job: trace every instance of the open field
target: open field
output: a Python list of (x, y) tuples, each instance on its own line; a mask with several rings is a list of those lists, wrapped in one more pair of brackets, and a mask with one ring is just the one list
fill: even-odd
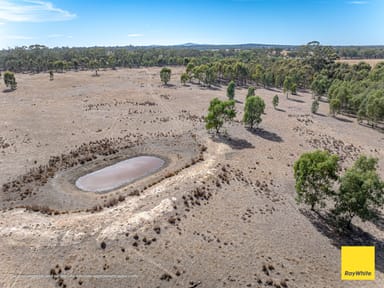
[[(226, 99), (225, 87), (206, 88), (191, 84), (183, 86), (179, 80), (184, 67), (172, 68), (172, 78), (168, 87), (161, 86), (159, 75), (160, 68), (108, 70), (99, 72), (100, 77), (93, 77), (90, 71), (55, 74), (55, 81), (49, 81), (49, 74), (17, 74), (18, 89), (13, 92), (0, 93), (0, 119), (3, 128), (0, 133), (0, 258), (0, 287), (202, 287), (380, 287), (384, 281), (384, 220), (373, 223), (354, 221), (355, 234), (343, 236), (335, 233), (319, 215), (296, 203), (292, 164), (304, 152), (318, 148), (331, 150), (340, 156), (343, 167), (350, 165), (361, 153), (379, 158), (379, 173), (384, 177), (384, 134), (360, 125), (355, 119), (342, 116), (328, 117), (328, 103), (321, 103), (318, 115), (310, 114), (312, 98), (310, 93), (302, 92), (287, 99), (281, 90), (256, 89), (256, 94), (263, 97), (268, 106), (259, 130), (249, 131), (240, 124), (247, 88), (236, 89), (238, 119), (227, 127), (228, 138), (213, 137), (204, 129), (204, 120), (210, 100), (215, 97)], [(77, 190), (73, 184), (77, 177), (106, 165), (136, 155), (157, 155), (167, 160), (167, 166), (159, 172), (110, 193), (96, 195)], [(376, 280), (372, 282), (341, 282), (340, 277), (340, 245), (376, 245)], [(277, 94), (281, 97), (278, 109), (273, 110), (272, 97)]]
[(377, 64), (381, 62), (384, 62), (384, 59), (340, 59), (335, 62), (346, 63), (347, 63), (351, 65), (361, 63), (359, 62), (363, 62), (367, 63), (373, 67)]

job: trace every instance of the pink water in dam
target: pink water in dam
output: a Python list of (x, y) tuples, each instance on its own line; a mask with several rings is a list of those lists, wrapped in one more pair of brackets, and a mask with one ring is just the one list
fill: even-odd
[(164, 165), (165, 161), (157, 157), (151, 156), (138, 156), (140, 157), (131, 158), (93, 172), (85, 175), (77, 179), (76, 183), (75, 183), (78, 188), (84, 191), (95, 192), (104, 192), (109, 191), (130, 183), (138, 179), (149, 175), (157, 171)]

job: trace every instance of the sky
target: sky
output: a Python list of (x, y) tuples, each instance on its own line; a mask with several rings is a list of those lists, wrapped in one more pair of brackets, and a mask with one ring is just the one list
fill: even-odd
[(38, 44), (54, 47), (71, 47), (145, 45), (170, 45), (188, 43), (211, 44), (236, 44), (253, 43), (299, 45), (315, 40), (325, 45), (384, 45), (384, 0), (305, 0), (301, 1), (295, 0), (162, 0), (110, 0), (106, 1), (98, 0), (0, 0), (0, 49), (11, 47)]

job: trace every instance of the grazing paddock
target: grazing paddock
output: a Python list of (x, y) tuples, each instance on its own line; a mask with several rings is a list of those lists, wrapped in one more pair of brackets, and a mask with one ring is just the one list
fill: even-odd
[[(282, 91), (257, 88), (255, 94), (263, 98), (266, 106), (259, 129), (248, 129), (241, 123), (247, 88), (235, 89), (237, 117), (231, 124), (225, 124), (226, 135), (217, 136), (206, 131), (204, 121), (211, 98), (226, 99), (226, 87), (204, 87), (191, 83), (181, 84), (179, 79), (185, 67), (172, 67), (171, 81), (165, 87), (160, 80), (160, 68), (123, 69), (100, 71), (96, 78), (91, 71), (56, 73), (53, 81), (48, 74), (16, 74), (18, 85), (16, 92), (0, 93), (0, 119), (2, 126), (0, 133), (0, 287), (112, 287), (116, 288), (135, 287), (312, 287), (377, 287), (360, 281), (340, 282), (340, 246), (349, 243), (372, 243), (378, 245), (376, 283), (384, 283), (384, 235), (383, 222), (371, 223), (352, 222), (358, 227), (354, 236), (337, 235), (321, 217), (295, 202), (294, 163), (302, 153), (316, 149), (325, 149), (339, 155), (342, 167), (348, 167), (361, 153), (379, 158), (380, 174), (384, 175), (384, 134), (359, 124), (356, 119), (341, 115), (330, 117), (327, 103), (320, 102), (318, 114), (311, 114), (312, 94), (303, 92), (287, 97)], [(79, 177), (141, 154), (157, 156), (166, 161), (163, 168), (143, 178), (105, 193), (84, 192), (76, 188), (75, 182)], [(271, 101), (277, 93), (280, 100), (275, 110)]]
[(365, 62), (369, 64), (372, 68), (377, 64), (381, 62), (384, 62), (384, 59), (340, 59), (335, 62), (344, 63), (346, 63), (351, 65), (360, 63), (361, 62)]

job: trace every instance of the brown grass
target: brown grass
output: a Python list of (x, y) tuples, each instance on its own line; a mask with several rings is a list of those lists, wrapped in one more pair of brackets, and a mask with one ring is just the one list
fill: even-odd
[[(101, 72), (99, 77), (91, 77), (92, 72), (84, 71), (56, 74), (54, 82), (46, 75), (16, 75), (19, 86), (12, 94), (0, 93), (3, 108), (0, 119), (4, 126), (1, 135), (11, 146), (0, 149), (0, 188), (0, 204), (13, 202), (12, 196), (25, 191), (22, 209), (16, 203), (9, 205), (13, 210), (1, 211), (0, 230), (0, 272), (10, 276), (0, 278), (0, 287), (51, 287), (59, 285), (60, 267), (50, 270), (57, 263), (70, 263), (72, 267), (68, 272), (62, 264), (61, 287), (115, 287), (250, 287), (294, 287), (340, 287), (339, 271), (340, 242), (321, 218), (311, 219), (304, 206), (296, 205), (292, 165), (302, 153), (316, 149), (326, 149), (338, 154), (344, 167), (349, 167), (358, 153), (379, 157), (379, 173), (384, 177), (384, 160), (383, 134), (358, 124), (352, 117), (345, 121), (328, 116), (328, 104), (321, 102), (318, 116), (310, 114), (312, 95), (303, 91), (287, 100), (282, 91), (258, 88), (255, 93), (265, 99), (266, 107), (259, 130), (246, 130), (241, 123), (247, 89), (236, 89), (237, 122), (224, 125), (231, 140), (223, 141), (206, 133), (202, 119), (212, 98), (226, 99), (225, 88), (206, 89), (194, 84), (183, 86), (178, 82), (185, 67), (173, 67), (172, 86), (162, 87), (159, 77), (160, 68), (110, 70)], [(160, 146), (166, 157), (174, 155), (173, 162), (156, 178), (120, 192), (96, 196), (91, 204), (77, 207), (84, 212), (55, 215), (54, 206), (44, 206), (50, 194), (62, 207), (69, 199), (63, 197), (61, 182), (45, 190), (36, 190), (36, 183), (47, 179), (50, 183), (69, 168), (83, 167), (94, 161), (103, 161), (106, 150), (113, 159), (116, 147), (111, 141), (128, 134), (136, 153), (156, 153)], [(364, 237), (373, 236), (366, 243), (382, 243), (384, 237), (382, 224), (355, 222), (365, 232)], [(139, 278), (119, 279), (71, 279), (68, 274), (102, 275), (106, 273), (116, 275), (135, 274)], [(384, 280), (383, 249), (377, 249), (376, 283)], [(16, 276), (22, 273), (49, 274), (56, 278), (33, 280)], [(273, 109), (272, 99), (277, 93), (280, 97), (279, 111)], [(85, 201), (91, 198), (92, 194), (76, 191), (75, 195)], [(201, 145), (185, 152), (184, 147), (196, 139)], [(151, 145), (144, 146), (137, 143), (149, 139)], [(168, 137), (169, 141), (160, 143), (157, 137)], [(100, 241), (106, 241), (107, 249), (100, 249)], [(361, 287), (361, 283), (348, 283), (349, 287)], [(25, 208), (45, 214), (25, 212)], [(189, 133), (185, 139), (176, 136)], [(355, 244), (352, 237), (347, 243)], [(90, 159), (97, 153), (97, 159)]]
[(372, 66), (373, 67), (377, 64), (381, 62), (384, 62), (384, 59), (340, 59), (335, 62), (344, 63), (346, 63), (352, 65), (357, 64), (361, 62), (365, 62)]

